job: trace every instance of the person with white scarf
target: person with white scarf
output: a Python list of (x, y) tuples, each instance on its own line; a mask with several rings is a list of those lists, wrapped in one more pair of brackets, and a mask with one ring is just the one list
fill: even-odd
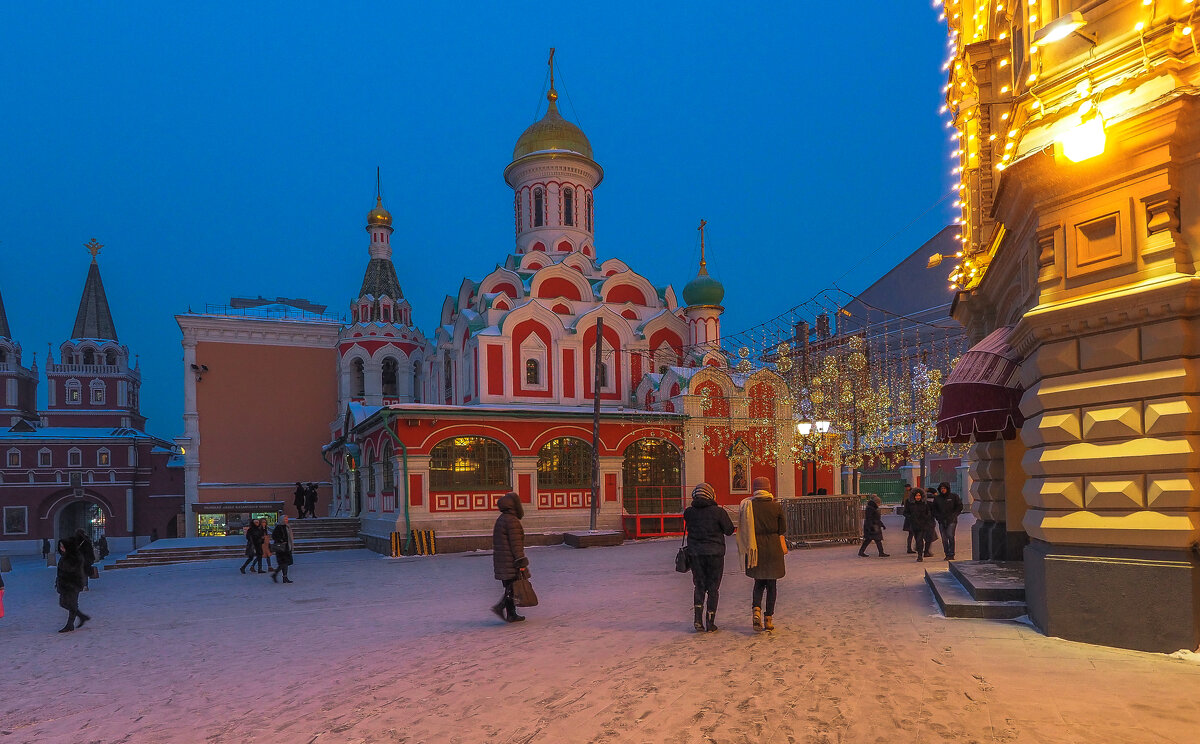
[[(786, 521), (782, 509), (771, 490), (771, 482), (763, 476), (753, 479), (753, 495), (740, 503), (737, 537), (738, 550), (747, 576), (755, 580), (752, 601), (752, 623), (755, 630), (774, 630), (773, 618), (777, 594), (777, 580), (785, 575), (786, 533)], [(764, 612), (764, 593), (766, 603)]]

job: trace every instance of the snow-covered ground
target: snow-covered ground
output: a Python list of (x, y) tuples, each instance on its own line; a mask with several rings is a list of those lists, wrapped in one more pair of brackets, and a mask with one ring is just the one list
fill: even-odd
[(1191, 659), (1114, 650), (1047, 638), (1020, 622), (947, 620), (938, 615), (921, 570), (943, 562), (916, 563), (904, 554), (897, 523), (888, 517), (890, 558), (859, 559), (850, 545), (791, 552), (772, 634), (754, 634), (749, 627), (750, 581), (737, 572), (730, 552), (717, 634), (692, 632), (690, 577), (673, 572), (674, 540), (578, 550), (557, 546), (529, 550), (541, 606), (524, 611), (529, 621), (506, 626), (487, 610), (500, 594), (487, 553), (389, 560), (361, 550), (299, 556), (291, 585), (273, 584), (267, 576), (238, 574), (235, 561), (104, 572), (80, 603), (95, 619), (76, 633), (57, 634), (66, 614), (56, 606), (52, 570), (23, 560), (7, 575), (6, 617), (0, 620), (0, 742), (270, 742), (277, 744), (340, 742), (1065, 742), (1193, 742), (1200, 728), (1200, 664)]

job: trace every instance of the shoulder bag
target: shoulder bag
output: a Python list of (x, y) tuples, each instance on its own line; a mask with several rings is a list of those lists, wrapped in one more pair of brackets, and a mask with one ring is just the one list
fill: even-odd
[(677, 552), (675, 560), (675, 570), (680, 573), (688, 573), (691, 569), (691, 560), (686, 548), (686, 541), (687, 535), (685, 533), (680, 547)]

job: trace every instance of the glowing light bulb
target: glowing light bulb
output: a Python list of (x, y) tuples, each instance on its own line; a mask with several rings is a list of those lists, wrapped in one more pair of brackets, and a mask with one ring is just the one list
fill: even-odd
[(1001, 87), (1000, 91), (1001, 95), (1009, 92), (1009, 86), (1006, 85)]
[(1135, 25), (1135, 31), (1141, 32), (1143, 30), (1145, 26), (1144, 22), (1140, 21)]
[(1090, 116), (1084, 117), (1079, 125), (1064, 135), (1061, 141), (1064, 156), (1073, 162), (1079, 162), (1097, 156), (1104, 152), (1106, 145), (1106, 135), (1102, 118), (1094, 111)]
[(1187, 26), (1182, 30), (1182, 34), (1186, 36), (1192, 34), (1193, 30), (1192, 26)]
[(1009, 117), (1009, 113), (1005, 112), (1005, 113), (1001, 115), (1001, 119), (1006, 121)]

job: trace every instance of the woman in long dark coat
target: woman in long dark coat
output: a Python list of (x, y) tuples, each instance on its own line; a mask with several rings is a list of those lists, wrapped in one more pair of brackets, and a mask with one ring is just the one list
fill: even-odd
[(272, 580), (278, 582), (278, 575), (282, 570), (283, 576), (283, 583), (293, 583), (288, 576), (288, 567), (294, 563), (293, 557), (294, 547), (294, 535), (288, 521), (288, 516), (283, 514), (271, 534), (277, 561), (277, 566), (271, 573)]
[(493, 533), (493, 557), (494, 577), (503, 583), (504, 593), (501, 601), (491, 608), (497, 616), (509, 623), (524, 621), (525, 617), (517, 614), (513, 590), (513, 585), (530, 563), (524, 553), (524, 531), (521, 522), (523, 510), (519, 497), (515, 492), (508, 492), (498, 500), (497, 506), (501, 512), (495, 523)]
[(914, 537), (912, 529), (911, 517), (909, 513), (909, 506), (912, 500), (912, 491), (906, 485), (900, 507), (904, 517), (902, 529), (907, 534), (906, 545), (906, 552), (909, 554), (915, 553), (913, 546)]
[(773, 617), (777, 594), (777, 580), (785, 575), (785, 550), (786, 521), (782, 509), (771, 490), (770, 481), (764, 477), (758, 477), (753, 479), (753, 497), (743, 500), (739, 515), (738, 546), (744, 562), (746, 575), (754, 580), (752, 615), (752, 623), (755, 630), (774, 630)]
[(882, 539), (885, 526), (882, 519), (880, 509), (880, 496), (872, 495), (866, 505), (863, 526), (863, 540), (858, 555), (867, 558), (866, 549), (871, 542), (875, 542), (880, 557), (888, 557), (883, 548)]
[(925, 556), (930, 555), (928, 551), (931, 541), (931, 534), (933, 530), (933, 515), (930, 502), (926, 500), (925, 493), (921, 488), (913, 488), (912, 497), (905, 514), (911, 518), (911, 527), (916, 543), (917, 561), (923, 561)]
[[(694, 627), (697, 632), (714, 632), (718, 630), (715, 622), (726, 549), (726, 536), (734, 534), (734, 527), (725, 509), (717, 504), (715, 489), (708, 482), (702, 482), (693, 489), (692, 505), (683, 511), (694, 587)], [(707, 609), (705, 614), (705, 602), (707, 598)]]
[(58, 540), (58, 553), (57, 572), (55, 585), (60, 597), (59, 606), (68, 611), (67, 623), (59, 632), (64, 633), (75, 630), (77, 618), (79, 627), (92, 618), (80, 610), (78, 604), (79, 595), (84, 586), (84, 560), (80, 550), (80, 544), (75, 538)]

